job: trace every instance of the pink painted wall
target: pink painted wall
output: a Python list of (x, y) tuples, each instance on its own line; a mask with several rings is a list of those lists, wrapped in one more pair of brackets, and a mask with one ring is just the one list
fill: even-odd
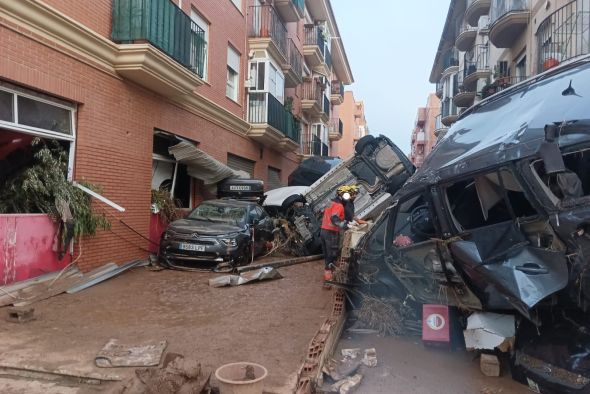
[(8, 284), (39, 276), (43, 274), (56, 271), (66, 266), (71, 260), (71, 255), (67, 254), (60, 262), (56, 252), (52, 250), (55, 235), (57, 231), (57, 225), (45, 214), (2, 214), (0, 218), (0, 285)]

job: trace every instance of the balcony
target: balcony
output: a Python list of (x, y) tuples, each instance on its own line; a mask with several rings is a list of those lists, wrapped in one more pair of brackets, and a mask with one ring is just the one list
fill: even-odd
[(489, 47), (486, 45), (476, 45), (472, 51), (465, 53), (464, 67), (463, 88), (467, 91), (475, 91), (477, 86), (477, 81), (480, 79), (489, 78), (491, 71), (489, 64)]
[(326, 123), (329, 117), (330, 104), (327, 98), (324, 94), (324, 86), (316, 79), (309, 79), (303, 82), (303, 95), (301, 105), (302, 110), (311, 116), (316, 118), (320, 118)]
[(288, 62), (283, 65), (283, 69), (285, 77), (285, 87), (290, 88), (295, 87), (303, 82), (303, 57), (301, 53), (291, 38), (289, 38), (288, 55)]
[(335, 105), (340, 105), (343, 103), (344, 99), (344, 85), (342, 82), (338, 81), (332, 81), (331, 86), (331, 103)]
[(270, 93), (250, 93), (248, 96), (248, 121), (251, 125), (248, 136), (266, 146), (287, 152), (298, 150), (300, 134), (298, 122), (297, 123), (291, 112), (285, 109), (283, 105)]
[(286, 22), (296, 22), (303, 18), (304, 16), (305, 0), (275, 0), (274, 4), (278, 12), (282, 18)]
[(441, 120), (442, 124), (446, 126), (450, 126), (457, 120), (459, 113), (458, 109), (452, 99), (448, 98), (442, 102), (441, 113)]
[(582, 55), (590, 53), (590, 31), (588, 28), (590, 11), (587, 0), (578, 0), (569, 3), (557, 10), (540, 23), (537, 33), (537, 51), (538, 55), (537, 64), (537, 72), (545, 71), (555, 66), (564, 61)]
[(442, 79), (449, 74), (457, 72), (459, 65), (459, 54), (456, 48), (452, 47), (443, 54), (443, 66)]
[(508, 88), (527, 79), (527, 76), (502, 76), (495, 79), (493, 83), (486, 85), (482, 89), (481, 94), (482, 100), (492, 95)]
[(303, 155), (308, 156), (329, 156), (329, 148), (327, 144), (323, 143), (319, 137), (312, 135), (311, 138), (305, 138), (302, 142), (301, 150)]
[(418, 111), (416, 122), (416, 126), (420, 128), (423, 128), (425, 125), (427, 118), (427, 109), (425, 108), (419, 108)]
[(328, 125), (328, 129), (329, 133), (328, 136), (330, 141), (338, 141), (342, 139), (343, 133), (343, 122), (339, 119), (331, 119)]
[(453, 101), (456, 106), (460, 108), (464, 108), (472, 106), (475, 98), (476, 96), (476, 92), (474, 91), (468, 91), (466, 90), (462, 87), (460, 87), (458, 93), (453, 97)]
[(529, 0), (492, 0), (490, 15), (490, 25), (489, 38), (493, 45), (499, 48), (510, 48), (518, 39), (529, 23), (530, 13)]
[(480, 17), (488, 14), (491, 4), (491, 0), (467, 0), (467, 7), (465, 13), (465, 19), (469, 25), (474, 26), (478, 26), (478, 21)]
[(121, 50), (121, 54), (115, 66), (116, 71), (124, 77), (161, 94), (171, 97), (190, 92), (196, 87), (203, 84), (203, 76), (207, 50), (203, 31), (183, 11), (168, 0), (154, 0), (148, 3), (129, 0), (115, 0), (113, 4), (112, 25), (112, 40), (118, 43), (127, 44)]
[(440, 80), (436, 83), (435, 90), (436, 95), (439, 99), (442, 98), (443, 94), (443, 90), (444, 84), (442, 80)]
[(435, 119), (435, 133), (434, 131), (435, 136), (439, 139), (443, 137), (448, 129), (442, 122), (442, 114), (439, 114)]
[(478, 30), (477, 26), (473, 27), (467, 24), (468, 23), (463, 23), (460, 29), (459, 33), (456, 38), (455, 45), (458, 50), (463, 52), (468, 51), (472, 48), (475, 42), (477, 36)]
[(307, 63), (310, 67), (319, 71), (323, 75), (329, 76), (331, 74), (332, 62), (331, 55), (329, 51), (327, 42), (324, 38), (324, 34), (321, 28), (315, 25), (306, 25), (304, 28), (305, 32), (303, 54)]
[(249, 21), (248, 25), (249, 31), (249, 45), (251, 50), (264, 50), (269, 52), (271, 56), (277, 60), (279, 64), (289, 64), (287, 34), (287, 29), (273, 7), (269, 5), (263, 5), (261, 6), (253, 6), (249, 7), (248, 17)]

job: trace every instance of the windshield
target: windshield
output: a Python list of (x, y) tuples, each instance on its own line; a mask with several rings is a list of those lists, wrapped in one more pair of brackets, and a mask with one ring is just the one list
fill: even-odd
[(246, 208), (242, 207), (235, 207), (223, 205), (219, 205), (208, 203), (202, 203), (189, 214), (187, 218), (190, 219), (214, 222), (218, 222), (239, 225), (246, 223)]

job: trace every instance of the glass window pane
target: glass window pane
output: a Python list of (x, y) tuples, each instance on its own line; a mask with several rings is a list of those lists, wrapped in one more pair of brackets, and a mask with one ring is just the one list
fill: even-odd
[(71, 111), (67, 109), (62, 108), (49, 104), (33, 100), (22, 96), (18, 96), (18, 118), (19, 124), (25, 125), (38, 128), (67, 134), (71, 134)]
[(11, 122), (15, 121), (14, 120), (13, 113), (13, 94), (5, 91), (0, 91), (0, 120)]

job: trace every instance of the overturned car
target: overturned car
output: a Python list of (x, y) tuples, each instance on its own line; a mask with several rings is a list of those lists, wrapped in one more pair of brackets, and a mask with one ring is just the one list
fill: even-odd
[(590, 393), (590, 320), (587, 315), (590, 304), (590, 56), (556, 68), (490, 97), (466, 111), (443, 138), (424, 164), (393, 197), (393, 202), (380, 216), (373, 227), (361, 240), (352, 263), (356, 291), (379, 297), (392, 297), (419, 304), (447, 304), (466, 312), (482, 310), (516, 315), (518, 321), (515, 346), (512, 351), (513, 375), (534, 390), (545, 393)]
[(282, 242), (292, 254), (299, 255), (313, 254), (321, 249), (320, 238), (320, 227), (323, 210), (335, 196), (335, 192), (338, 187), (345, 184), (355, 184), (359, 186), (359, 193), (354, 203), (357, 217), (368, 219), (374, 219), (388, 206), (392, 203), (392, 196), (409, 178), (416, 169), (402, 151), (385, 136), (376, 137), (368, 135), (359, 140), (355, 147), (355, 154), (332, 169), (310, 186), (292, 186), (271, 190), (265, 194), (264, 206), (267, 212), (279, 220), (279, 225)]

